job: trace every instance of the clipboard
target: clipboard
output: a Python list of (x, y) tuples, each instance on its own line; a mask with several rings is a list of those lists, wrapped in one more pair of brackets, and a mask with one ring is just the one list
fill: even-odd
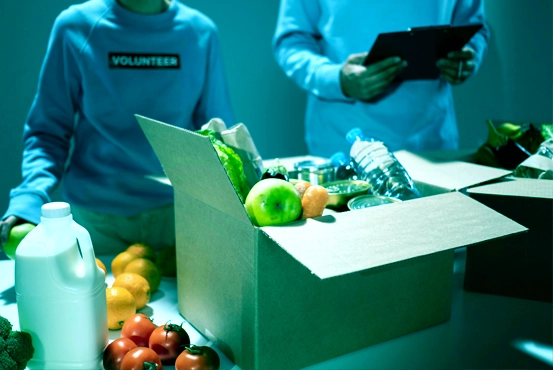
[(467, 24), (469, 25), (457, 26), (444, 25), (414, 28), (398, 32), (380, 33), (377, 38), (363, 64), (365, 66), (392, 56), (398, 56), (407, 61), (409, 65), (396, 77), (396, 81), (430, 79), (437, 79), (440, 73), (436, 63), (438, 59), (446, 57), (449, 52), (461, 50), (476, 33), (482, 28), (483, 24)]

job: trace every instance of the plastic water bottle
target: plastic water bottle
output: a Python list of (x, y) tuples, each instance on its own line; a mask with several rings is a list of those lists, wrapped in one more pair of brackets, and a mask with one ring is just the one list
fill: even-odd
[(345, 153), (340, 151), (333, 154), (330, 159), (335, 168), (335, 176), (336, 180), (357, 180), (357, 174), (355, 170), (354, 166), (350, 159), (346, 155)]
[(350, 151), (350, 155), (359, 179), (367, 181), (371, 186), (373, 194), (384, 196), (392, 197), (403, 200), (407, 200), (421, 197), (412, 180), (406, 170), (388, 150), (382, 141), (365, 137), (360, 128), (353, 128), (347, 133), (346, 138), (352, 145)]
[(41, 221), (21, 242), (16, 251), (15, 266), (15, 286), (20, 329), (31, 334), (33, 346), (35, 350), (33, 358), (27, 363), (28, 369), (101, 369), (103, 351), (108, 341), (105, 273), (97, 266), (91, 241), (87, 230), (73, 221), (69, 204), (62, 202), (54, 202), (43, 205)]
[(515, 177), (546, 179), (553, 180), (553, 139), (549, 139), (541, 143), (536, 153), (525, 160), (516, 167), (514, 174)]

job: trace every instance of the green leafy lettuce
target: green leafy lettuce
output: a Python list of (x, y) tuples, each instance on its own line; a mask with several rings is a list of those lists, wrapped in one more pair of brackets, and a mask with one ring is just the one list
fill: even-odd
[(206, 129), (197, 131), (196, 132), (202, 135), (209, 137), (218, 155), (220, 160), (228, 175), (242, 203), (244, 203), (248, 193), (249, 189), (243, 168), (243, 164), (241, 159), (234, 151), (234, 150), (221, 141), (217, 139), (213, 130)]
[(541, 133), (544, 140), (547, 140), (553, 138), (553, 124), (542, 124), (541, 129)]

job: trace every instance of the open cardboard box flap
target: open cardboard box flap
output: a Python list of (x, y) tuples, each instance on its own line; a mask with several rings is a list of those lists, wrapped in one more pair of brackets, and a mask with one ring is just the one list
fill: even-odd
[(553, 199), (553, 181), (549, 180), (543, 180), (518, 178), (516, 179), (512, 179), (508, 181), (504, 181), (468, 189), (469, 194), (481, 194), (503, 196), (511, 196), (531, 198)]
[(285, 250), (321, 279), (342, 275), (455, 248), (471, 245), (491, 239), (521, 232), (527, 229), (502, 215), (458, 192), (454, 192), (435, 196), (315, 218), (284, 225), (260, 228)]
[(135, 115), (142, 129), (146, 135), (160, 161), (167, 176), (176, 190), (185, 192), (189, 195), (243, 222), (251, 223), (243, 205), (240, 200), (209, 138), (200, 134), (138, 115)]
[[(360, 210), (329, 215), (283, 225), (259, 228), (270, 238), (318, 277), (322, 279), (338, 276), (450, 249), (469, 245), (495, 238), (526, 231), (524, 227), (462, 194), (449, 193), (440, 195)], [(175, 189), (199, 200), (241, 221), (252, 224), (208, 137), (190, 131), (137, 115), (137, 119), (161, 162), (166, 173)]]
[(416, 183), (431, 184), (446, 191), (452, 191), (464, 189), (468, 187), (480, 184), (506, 176), (512, 173), (511, 171), (460, 161), (453, 161), (432, 156), (430, 153), (426, 155), (422, 152), (417, 154), (403, 150), (394, 152), (395, 156)]

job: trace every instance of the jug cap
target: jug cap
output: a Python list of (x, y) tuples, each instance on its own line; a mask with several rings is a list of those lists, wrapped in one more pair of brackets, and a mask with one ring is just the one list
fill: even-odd
[(46, 218), (60, 218), (65, 217), (70, 215), (71, 213), (70, 205), (65, 202), (51, 202), (43, 205), (41, 209), (42, 216)]

